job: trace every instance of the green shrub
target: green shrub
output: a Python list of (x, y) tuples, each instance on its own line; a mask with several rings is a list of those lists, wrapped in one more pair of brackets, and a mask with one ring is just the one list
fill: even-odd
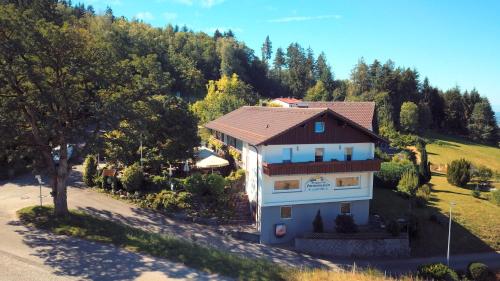
[(419, 179), (418, 175), (415, 170), (416, 169), (409, 169), (404, 172), (397, 186), (397, 190), (407, 196), (411, 197), (415, 196), (416, 193), (418, 188), (419, 183)]
[(375, 174), (375, 179), (377, 186), (389, 188), (396, 188), (402, 176), (405, 171), (412, 168), (414, 164), (405, 164), (393, 162), (382, 162), (380, 171)]
[(419, 266), (417, 270), (418, 274), (421, 278), (439, 281), (458, 281), (459, 279), (457, 273), (453, 270), (447, 266), (441, 263), (433, 263)]
[(97, 175), (94, 179), (94, 186), (104, 188), (104, 177), (101, 175)]
[(474, 176), (477, 177), (478, 181), (482, 184), (484, 185), (488, 185), (489, 183), (489, 182), (493, 176), (493, 170), (483, 165), (480, 165), (474, 172)]
[(241, 180), (245, 178), (245, 170), (243, 169), (239, 169), (235, 171), (232, 171), (228, 177), (226, 177), (226, 179), (227, 181), (233, 183), (231, 182), (236, 182)]
[(123, 174), (121, 178), (121, 181), (123, 186), (128, 192), (132, 192), (140, 190), (142, 187), (144, 179), (144, 177), (143, 173), (139, 164), (136, 163), (127, 167), (123, 170)]
[(428, 184), (424, 184), (420, 186), (417, 191), (417, 195), (421, 195), (426, 197), (429, 198), (432, 190), (430, 185)]
[(157, 209), (161, 209), (169, 211), (174, 211), (189, 208), (190, 206), (190, 201), (191, 195), (187, 192), (179, 192), (179, 193), (168, 190), (164, 190), (160, 192), (148, 194), (146, 197), (147, 205), (152, 208)]
[(391, 220), (387, 225), (386, 229), (391, 235), (396, 237), (400, 235), (401, 229), (400, 225), (394, 220)]
[(94, 186), (96, 185), (95, 180), (97, 176), (97, 161), (95, 156), (93, 155), (87, 155), (84, 161), (83, 166), (83, 180), (86, 185), (90, 187)]
[(467, 267), (467, 276), (470, 278), (475, 281), (487, 281), (490, 279), (489, 276), (490, 274), (488, 266), (482, 263), (476, 262), (471, 262)]
[(226, 184), (226, 180), (221, 175), (215, 174), (202, 175), (198, 173), (195, 173), (185, 179), (184, 183), (186, 190), (196, 195), (201, 196), (209, 196), (216, 197), (224, 192), (224, 188)]
[(500, 206), (500, 190), (494, 190), (490, 192), (490, 201), (498, 206)]
[(167, 178), (169, 177), (156, 175), (151, 178), (151, 185), (153, 189), (159, 190), (167, 188), (169, 189), (170, 188), (169, 183), (169, 179)]
[(390, 161), (391, 159), (391, 158), (388, 154), (384, 152), (378, 147), (376, 147), (375, 150), (375, 154), (376, 158), (381, 159), (383, 161)]
[(431, 192), (431, 188), (429, 184), (424, 184), (418, 188), (416, 194), (416, 198), (415, 202), (417, 207), (424, 207), (430, 198)]
[(468, 161), (464, 159), (458, 159), (460, 160), (455, 160), (451, 162), (448, 166), (447, 175), (447, 181), (451, 184), (455, 185), (456, 186), (465, 187), (468, 182), (470, 181), (471, 175), (471, 163)]
[(357, 226), (354, 222), (353, 216), (349, 215), (341, 214), (343, 215), (338, 215), (335, 220), (336, 227), (336, 231), (340, 233), (354, 233), (358, 231)]
[(313, 232), (318, 233), (322, 233), (324, 231), (322, 218), (320, 212), (320, 210), (318, 210), (316, 215), (313, 221)]

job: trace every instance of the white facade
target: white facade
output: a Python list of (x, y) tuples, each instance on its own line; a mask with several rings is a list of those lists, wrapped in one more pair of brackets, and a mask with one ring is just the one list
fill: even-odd
[[(283, 149), (292, 147), (292, 156), (291, 163), (310, 162), (315, 161), (315, 148), (324, 148), (324, 161), (330, 161), (334, 159), (340, 161), (345, 161), (345, 148), (352, 148), (352, 160), (365, 160), (374, 158), (374, 143), (330, 144), (271, 145), (253, 147), (244, 142), (242, 154), (243, 167), (246, 171), (246, 191), (250, 201), (258, 201), (258, 207), (304, 204), (332, 202), (340, 202), (358, 200), (367, 200), (372, 199), (373, 187), (373, 172), (332, 173), (268, 176), (263, 173), (263, 161), (269, 163), (283, 163)], [(291, 190), (275, 190), (275, 181), (299, 180), (299, 188)], [(358, 178), (359, 185), (346, 187), (337, 186), (337, 179), (350, 178)], [(317, 182), (321, 180), (323, 188), (310, 188), (311, 180)]]
[(282, 107), (287, 108), (291, 107), (291, 104), (289, 103), (284, 102), (278, 99), (275, 99), (270, 102), (273, 104), (278, 105)]

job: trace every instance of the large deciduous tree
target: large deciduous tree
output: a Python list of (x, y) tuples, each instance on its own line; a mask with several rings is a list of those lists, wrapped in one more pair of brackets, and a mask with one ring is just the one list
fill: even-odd
[(411, 102), (404, 102), (401, 107), (400, 114), (400, 123), (401, 127), (404, 131), (411, 132), (416, 132), (418, 128), (419, 118), (419, 111), (418, 107), (415, 103)]
[[(13, 111), (21, 118), (11, 126), (30, 130), (25, 141), (39, 152), (52, 179), (52, 194), (54, 201), (56, 215), (64, 215), (68, 213), (66, 184), (70, 169), (69, 156), (66, 148), (68, 144), (85, 143), (85, 136), (90, 135), (86, 131), (91, 123), (93, 115), (97, 111), (99, 83), (102, 78), (100, 71), (107, 55), (85, 27), (85, 21), (73, 18), (60, 24), (40, 18), (35, 10), (27, 9), (22, 11), (13, 5), (0, 5), (0, 94), (2, 101), (0, 111)], [(52, 153), (59, 146), (59, 161), (54, 161)]]
[(224, 75), (219, 81), (209, 81), (207, 88), (208, 89), (206, 97), (202, 100), (198, 101), (192, 105), (192, 110), (199, 119), (202, 124), (206, 123), (245, 105), (254, 105), (258, 100), (258, 96), (253, 92), (252, 87), (239, 79), (238, 75), (234, 74), (230, 77)]

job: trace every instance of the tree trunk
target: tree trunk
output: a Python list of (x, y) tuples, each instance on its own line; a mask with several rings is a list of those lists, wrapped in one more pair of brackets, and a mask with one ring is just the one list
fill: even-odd
[(56, 171), (56, 175), (54, 176), (53, 189), (54, 214), (59, 217), (63, 217), (68, 215), (69, 213), (67, 201), (67, 180), (69, 173), (68, 157), (67, 152), (67, 147), (66, 142), (62, 141), (60, 147), (60, 156), (58, 165)]

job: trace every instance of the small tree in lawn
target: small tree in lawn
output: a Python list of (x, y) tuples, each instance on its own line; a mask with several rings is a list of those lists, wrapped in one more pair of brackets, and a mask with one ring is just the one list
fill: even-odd
[(322, 218), (320, 212), (320, 210), (318, 210), (314, 220), (313, 223), (313, 231), (316, 233), (322, 233), (324, 231)]
[(480, 165), (476, 170), (474, 173), (474, 176), (477, 177), (478, 180), (481, 185), (489, 185), (489, 181), (490, 181), (493, 175), (493, 171), (489, 168), (483, 165)]
[(402, 177), (399, 182), (397, 188), (398, 191), (404, 194), (410, 198), (414, 197), (418, 189), (419, 183), (419, 178), (415, 170), (416, 169), (411, 169), (404, 172)]
[(462, 158), (462, 159), (452, 161), (448, 166), (447, 175), (447, 181), (451, 184), (455, 185), (456, 186), (465, 187), (468, 182), (470, 181), (471, 175), (471, 163), (468, 161)]
[(90, 187), (94, 186), (95, 184), (94, 180), (97, 175), (97, 161), (95, 156), (93, 155), (88, 155), (85, 160), (83, 166), (83, 180), (86, 185)]
[(427, 154), (424, 142), (418, 142), (417, 144), (417, 148), (420, 153), (420, 157), (419, 170), (418, 168), (420, 183), (422, 184), (427, 183), (430, 181), (431, 177), (430, 165), (429, 163)]

